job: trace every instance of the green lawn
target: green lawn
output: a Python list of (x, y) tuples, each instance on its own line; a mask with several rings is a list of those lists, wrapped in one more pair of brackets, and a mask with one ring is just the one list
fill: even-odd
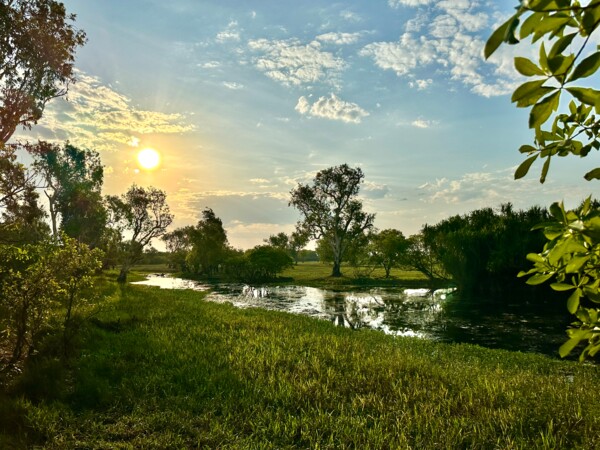
[(36, 445), (51, 449), (80, 448), (90, 449), (185, 448), (234, 449), (350, 448), (365, 449), (405, 448), (424, 449), (471, 449), (598, 448), (600, 440), (600, 404), (596, 401), (600, 378), (597, 367), (556, 360), (537, 355), (485, 349), (469, 345), (446, 345), (410, 338), (396, 338), (373, 331), (337, 328), (328, 322), (282, 313), (252, 309), (243, 310), (203, 301), (203, 293), (188, 291), (170, 291), (140, 286), (119, 287), (108, 282), (101, 288), (108, 297), (102, 311), (84, 333), (79, 356), (64, 370), (58, 360), (33, 360), (9, 397), (0, 400), (0, 448), (29, 448)]

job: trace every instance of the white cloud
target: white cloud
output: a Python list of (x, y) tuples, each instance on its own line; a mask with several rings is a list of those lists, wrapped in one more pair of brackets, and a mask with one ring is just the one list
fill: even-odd
[(433, 82), (434, 81), (431, 78), (427, 79), (419, 79), (414, 81), (410, 81), (408, 85), (412, 88), (416, 88), (418, 90), (424, 90), (428, 88)]
[(360, 37), (361, 37), (362, 33), (358, 32), (352, 33), (346, 33), (330, 32), (328, 33), (322, 34), (316, 37), (316, 39), (322, 42), (335, 44), (340, 45), (351, 44), (357, 42)]
[(197, 65), (200, 67), (208, 69), (212, 69), (217, 68), (221, 66), (221, 63), (217, 61), (210, 61), (205, 63), (199, 64)]
[(426, 129), (438, 124), (440, 122), (433, 120), (427, 120), (419, 118), (411, 122), (411, 126), (418, 128)]
[(244, 85), (239, 83), (233, 82), (228, 82), (224, 81), (222, 84), (229, 89), (234, 90), (239, 90), (244, 88)]
[(394, 8), (398, 8), (401, 6), (405, 6), (414, 7), (427, 5), (431, 4), (435, 0), (388, 0), (388, 3), (390, 7)]
[(423, 36), (416, 38), (411, 33), (404, 33), (398, 42), (378, 42), (369, 44), (360, 51), (360, 55), (365, 56), (369, 56), (374, 59), (377, 66), (385, 70), (394, 70), (399, 77), (411, 73), (415, 68), (431, 64), (437, 60), (438, 54), (436, 47), (435, 42), (428, 40)]
[[(69, 88), (68, 101), (62, 98), (53, 101), (46, 109), (42, 118), (32, 132), (27, 133), (28, 138), (34, 137), (57, 141), (69, 140), (75, 145), (89, 148), (99, 151), (115, 151), (119, 145), (133, 145), (140, 142), (139, 135), (154, 133), (159, 134), (177, 134), (192, 131), (195, 127), (189, 123), (185, 115), (178, 113), (166, 113), (139, 109), (132, 105), (129, 98), (102, 83), (100, 79), (77, 71), (77, 81)], [(132, 138), (132, 134), (138, 135)]]
[(254, 62), (257, 68), (262, 71), (269, 77), (285, 85), (300, 85), (321, 82), (337, 86), (339, 74), (346, 66), (345, 62), (331, 53), (322, 51), (319, 42), (315, 41), (305, 44), (301, 43), (298, 39), (276, 40), (259, 39), (249, 41), (249, 48), (262, 55), (255, 58)]
[(361, 21), (362, 20), (361, 16), (360, 16), (354, 12), (347, 10), (343, 10), (345, 11), (340, 12), (340, 17), (345, 20), (349, 22), (356, 23)]
[(303, 96), (299, 98), (298, 102), (295, 108), (300, 114), (325, 118), (332, 120), (338, 120), (349, 123), (360, 123), (362, 118), (368, 116), (368, 112), (358, 106), (357, 104), (344, 101), (338, 98), (335, 94), (331, 94), (330, 97), (321, 97), (311, 105), (307, 98)]
[(376, 182), (364, 181), (361, 192), (363, 196), (369, 199), (380, 199), (385, 197), (390, 193), (390, 189), (387, 185), (375, 183)]
[[(360, 51), (360, 55), (372, 58), (377, 66), (384, 70), (393, 70), (399, 77), (422, 78), (434, 70), (439, 74), (470, 88), (472, 92), (484, 96), (503, 95), (512, 91), (520, 78), (512, 66), (512, 57), (508, 56), (515, 50), (507, 50), (503, 47), (486, 63), (483, 58), (483, 50), (486, 36), (480, 34), (482, 30), (486, 30), (490, 18), (488, 14), (482, 10), (479, 2), (475, 0), (458, 0), (434, 2), (418, 0), (389, 0), (390, 6), (397, 7), (401, 5), (417, 7), (433, 4), (426, 8), (419, 8), (416, 16), (407, 22), (404, 33), (397, 42), (375, 42), (367, 45)], [(412, 84), (413, 87), (422, 88), (422, 84)]]
[(223, 43), (230, 41), (239, 42), (241, 39), (237, 21), (231, 21), (228, 25), (225, 30), (222, 31), (217, 34), (216, 39), (218, 42)]

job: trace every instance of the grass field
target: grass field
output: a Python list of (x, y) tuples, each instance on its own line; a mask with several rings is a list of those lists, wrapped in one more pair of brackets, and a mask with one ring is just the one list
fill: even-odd
[(410, 338), (396, 338), (372, 331), (353, 331), (305, 317), (253, 309), (242, 310), (203, 301), (201, 292), (171, 291), (139, 286), (119, 287), (108, 281), (100, 287), (106, 296), (102, 311), (83, 333), (79, 356), (65, 369), (59, 360), (34, 358), (8, 396), (0, 400), (0, 448), (96, 449), (179, 448), (241, 449), (397, 449), (473, 449), (598, 448), (600, 440), (600, 405), (596, 399), (600, 378), (597, 368), (535, 355), (485, 349), (469, 345), (446, 345)]

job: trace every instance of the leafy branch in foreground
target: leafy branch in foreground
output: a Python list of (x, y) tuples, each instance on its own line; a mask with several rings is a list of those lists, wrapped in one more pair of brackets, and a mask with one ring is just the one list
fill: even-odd
[[(514, 58), (515, 68), (521, 74), (532, 79), (520, 85), (513, 93), (511, 100), (517, 107), (529, 108), (529, 127), (535, 131), (534, 145), (522, 145), (518, 151), (528, 156), (515, 171), (515, 180), (524, 177), (537, 159), (544, 160), (539, 181), (545, 183), (552, 158), (573, 155), (586, 158), (592, 150), (600, 150), (599, 134), (600, 130), (600, 91), (593, 88), (597, 83), (597, 78), (592, 78), (600, 68), (600, 46), (590, 48), (591, 36), (600, 26), (600, 0), (591, 0), (583, 4), (572, 0), (522, 0), (513, 15), (492, 34), (485, 45), (484, 54), (487, 59), (504, 43), (517, 44), (522, 40), (531, 38), (531, 44), (539, 43), (539, 54), (536, 61), (521, 57)], [(600, 325), (598, 319), (600, 312), (600, 206), (589, 198), (577, 209), (567, 212), (561, 202), (551, 206), (552, 221), (541, 226), (548, 241), (540, 254), (528, 254), (528, 259), (535, 265), (529, 271), (521, 272), (518, 276), (529, 276), (527, 284), (536, 285), (555, 279), (551, 286), (556, 291), (572, 291), (567, 302), (567, 309), (578, 318), (567, 332), (570, 339), (558, 350), (561, 356), (566, 356), (581, 342), (588, 341), (579, 359), (595, 356), (600, 350)], [(587, 180), (600, 179), (600, 167), (594, 167), (583, 176)], [(562, 94), (569, 96), (568, 107), (559, 111)], [(541, 128), (550, 120), (552, 125), (545, 129)]]
[[(596, 117), (600, 110), (600, 91), (581, 81), (594, 75), (600, 67), (600, 48), (588, 49), (591, 36), (600, 25), (600, 1), (594, 0), (583, 6), (576, 1), (566, 0), (531, 0), (522, 1), (515, 14), (495, 31), (487, 41), (484, 52), (486, 59), (490, 57), (503, 42), (515, 44), (530, 37), (532, 44), (541, 41), (537, 61), (518, 56), (514, 60), (516, 70), (521, 74), (532, 79), (519, 86), (513, 93), (511, 100), (517, 107), (530, 108), (529, 127), (535, 130), (534, 145), (521, 145), (520, 152), (529, 156), (515, 171), (515, 179), (523, 178), (537, 159), (544, 159), (540, 181), (545, 182), (552, 156), (564, 157), (570, 155), (585, 157), (594, 149), (599, 150), (598, 132), (600, 128), (600, 119)], [(571, 98), (567, 112), (557, 114), (561, 98), (566, 91)], [(584, 175), (587, 180), (600, 178), (600, 168), (595, 168)], [(552, 118), (551, 129), (541, 129)]]

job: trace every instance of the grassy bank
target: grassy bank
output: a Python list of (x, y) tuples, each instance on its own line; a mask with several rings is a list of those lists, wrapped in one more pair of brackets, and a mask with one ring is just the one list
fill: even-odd
[(109, 297), (102, 311), (83, 335), (80, 353), (67, 370), (56, 360), (33, 360), (12, 392), (0, 402), (0, 448), (26, 448), (37, 444), (50, 449), (79, 448), (241, 448), (253, 449), (318, 448), (342, 449), (437, 448), (597, 448), (600, 436), (600, 407), (595, 397), (600, 381), (597, 368), (538, 356), (485, 349), (467, 345), (446, 345), (408, 338), (395, 338), (371, 331), (355, 332), (305, 317), (255, 309), (243, 310), (202, 301), (202, 293), (131, 286), (120, 289), (110, 282), (101, 287)]

